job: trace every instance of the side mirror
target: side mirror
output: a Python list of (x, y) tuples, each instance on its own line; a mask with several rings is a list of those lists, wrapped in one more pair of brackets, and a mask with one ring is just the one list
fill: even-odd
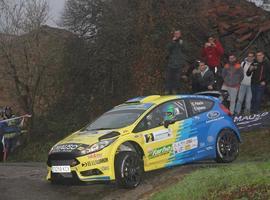
[(165, 120), (164, 123), (164, 127), (167, 128), (168, 128), (170, 124), (174, 124), (175, 122), (175, 120)]

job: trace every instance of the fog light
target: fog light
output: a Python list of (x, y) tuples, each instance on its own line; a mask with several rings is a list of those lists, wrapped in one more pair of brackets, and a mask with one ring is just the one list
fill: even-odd
[(103, 173), (98, 169), (94, 169), (90, 170), (82, 171), (81, 174), (83, 176), (89, 176), (98, 175), (102, 175)]

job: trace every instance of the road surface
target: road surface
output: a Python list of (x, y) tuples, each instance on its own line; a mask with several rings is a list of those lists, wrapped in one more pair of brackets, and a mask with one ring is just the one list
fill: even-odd
[(113, 200), (126, 199), (130, 200), (145, 199), (149, 199), (151, 195), (161, 190), (170, 185), (180, 181), (186, 174), (199, 168), (215, 165), (212, 161), (208, 162), (192, 164), (174, 167), (169, 169), (164, 169), (146, 173), (142, 184), (135, 189), (131, 190), (125, 189), (119, 189), (114, 183), (100, 184), (67, 185), (52, 185), (45, 180), (46, 174), (46, 163), (4, 163), (0, 164), (0, 200), (51, 200), (75, 200), (96, 199)]

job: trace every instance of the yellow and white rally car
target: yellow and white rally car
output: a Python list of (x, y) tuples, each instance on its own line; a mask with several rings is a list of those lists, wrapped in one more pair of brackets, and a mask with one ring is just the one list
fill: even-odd
[(130, 100), (120, 105), (105, 113), (84, 128), (72, 134), (52, 147), (49, 153), (47, 162), (48, 170), (47, 179), (54, 183), (60, 181), (68, 179), (79, 180), (84, 182), (95, 181), (116, 181), (121, 187), (132, 188), (138, 186), (142, 178), (143, 172), (172, 166), (204, 159), (214, 159), (219, 162), (231, 162), (237, 157), (239, 150), (240, 135), (238, 130), (232, 119), (228, 110), (217, 98), (197, 95), (184, 95), (164, 96), (154, 95), (146, 97), (139, 97)]

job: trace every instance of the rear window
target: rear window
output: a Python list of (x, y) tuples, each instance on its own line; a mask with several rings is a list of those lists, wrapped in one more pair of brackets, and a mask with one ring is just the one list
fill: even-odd
[(194, 115), (195, 115), (211, 110), (214, 104), (214, 102), (210, 100), (204, 99), (191, 99), (189, 100), (188, 100), (191, 110), (191, 114)]

